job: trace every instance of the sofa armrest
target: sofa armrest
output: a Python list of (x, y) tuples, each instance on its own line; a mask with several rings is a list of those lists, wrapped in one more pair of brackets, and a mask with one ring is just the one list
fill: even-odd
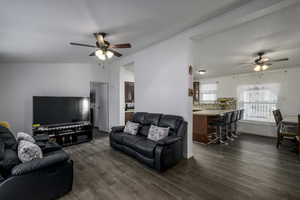
[(49, 141), (49, 135), (45, 134), (39, 134), (32, 137), (34, 138), (36, 142), (45, 142)]
[(11, 172), (13, 176), (18, 176), (22, 175), (35, 171), (52, 166), (56, 164), (61, 163), (65, 161), (69, 160), (69, 158), (68, 154), (63, 151), (61, 151), (43, 158), (34, 160), (24, 163), (18, 165), (13, 168)]
[(114, 126), (116, 127), (112, 127), (112, 132), (122, 132), (124, 130), (125, 126)]
[(166, 137), (162, 139), (157, 141), (158, 144), (162, 146), (169, 145), (174, 143), (182, 139), (182, 137), (176, 136), (169, 136), (167, 137)]

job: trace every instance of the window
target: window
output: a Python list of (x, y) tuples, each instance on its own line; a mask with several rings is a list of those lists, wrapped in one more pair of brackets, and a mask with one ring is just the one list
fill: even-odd
[(259, 85), (244, 85), (238, 87), (238, 107), (245, 110), (244, 113), (244, 119), (247, 120), (257, 121), (274, 122), (273, 113), (271, 112), (277, 108), (278, 100), (278, 96), (280, 85), (278, 84), (261, 84)]
[(200, 102), (203, 103), (214, 103), (217, 99), (217, 83), (200, 83)]

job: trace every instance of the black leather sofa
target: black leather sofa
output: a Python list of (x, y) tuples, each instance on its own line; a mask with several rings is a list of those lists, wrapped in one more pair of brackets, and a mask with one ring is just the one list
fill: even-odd
[(20, 162), (17, 155), (17, 142), (10, 130), (1, 126), (0, 127), (0, 200), (22, 200), (26, 199), (31, 200), (53, 200), (62, 196), (72, 190), (73, 178), (73, 162), (69, 158), (68, 154), (62, 150), (60, 146), (55, 143), (48, 142), (47, 137), (44, 136), (35, 138), (38, 144), (41, 148), (43, 152), (43, 158), (24, 163)]
[[(146, 165), (159, 171), (163, 171), (175, 165), (179, 161), (183, 158), (183, 146), (184, 138), (187, 132), (187, 122), (183, 118), (179, 116), (150, 113), (139, 112), (134, 114), (132, 121), (141, 124), (137, 135), (131, 135), (123, 132), (125, 126), (113, 127), (110, 136), (110, 143), (111, 147), (126, 153), (131, 156), (132, 156)], [(151, 125), (155, 125), (161, 127), (169, 127), (170, 129), (168, 137), (165, 138), (156, 142), (151, 140), (147, 139), (148, 132)]]

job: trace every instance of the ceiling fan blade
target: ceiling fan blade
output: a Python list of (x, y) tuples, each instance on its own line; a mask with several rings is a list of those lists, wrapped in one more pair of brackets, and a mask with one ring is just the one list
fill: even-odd
[(95, 52), (91, 52), (93, 53), (89, 54), (89, 56), (95, 56)]
[(107, 49), (112, 52), (115, 56), (120, 57), (122, 56), (122, 54), (112, 49)]
[(80, 46), (89, 47), (96, 48), (96, 46), (94, 45), (86, 44), (78, 43), (70, 42), (70, 45)]
[(288, 58), (284, 58), (280, 59), (276, 59), (272, 60), (272, 59), (267, 62), (277, 62), (288, 61), (290, 59)]
[(123, 44), (118, 44), (110, 45), (110, 48), (131, 48), (131, 44), (129, 43), (125, 43)]

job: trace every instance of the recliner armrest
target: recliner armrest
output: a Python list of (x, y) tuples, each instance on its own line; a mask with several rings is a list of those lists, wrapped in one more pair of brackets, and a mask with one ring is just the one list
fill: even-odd
[(176, 136), (167, 136), (169, 137), (165, 137), (165, 138), (158, 141), (156, 142), (160, 145), (163, 146), (172, 144), (182, 139), (182, 137)]
[(20, 164), (14, 167), (11, 171), (12, 175), (17, 176), (18, 176), (29, 173), (35, 171), (52, 166), (53, 165), (69, 160), (69, 155), (63, 151), (59, 151), (61, 152), (58, 152), (40, 159), (33, 160), (25, 163)]
[(32, 137), (34, 138), (36, 142), (45, 142), (49, 141), (49, 135), (45, 134), (38, 134), (40, 135), (36, 135)]
[(112, 132), (122, 132), (124, 130), (125, 126), (115, 126), (117, 127), (112, 127)]

